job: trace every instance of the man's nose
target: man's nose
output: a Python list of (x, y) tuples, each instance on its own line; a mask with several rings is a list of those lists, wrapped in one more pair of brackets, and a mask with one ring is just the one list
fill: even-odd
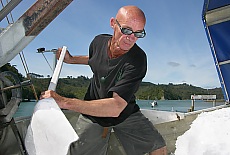
[(129, 34), (130, 41), (134, 41), (138, 39), (134, 34), (133, 32), (130, 36)]

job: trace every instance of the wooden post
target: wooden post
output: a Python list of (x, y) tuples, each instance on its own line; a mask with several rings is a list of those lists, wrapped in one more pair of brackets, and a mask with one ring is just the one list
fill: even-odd
[(216, 100), (213, 100), (213, 107), (217, 106), (216, 105)]
[(191, 111), (194, 111), (195, 101), (196, 100), (192, 99)]

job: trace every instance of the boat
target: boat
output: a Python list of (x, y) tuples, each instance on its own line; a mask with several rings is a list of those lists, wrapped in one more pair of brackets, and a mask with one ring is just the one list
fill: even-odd
[(158, 105), (157, 101), (155, 100), (151, 103), (151, 107), (154, 107)]
[[(171, 111), (146, 110), (141, 109), (142, 113), (147, 117), (163, 136), (166, 142), (168, 153), (173, 154), (175, 150), (175, 144), (178, 137), (187, 131), (192, 123), (200, 113), (229, 107), (229, 100), (230, 82), (226, 80), (230, 79), (230, 55), (228, 54), (230, 50), (230, 0), (204, 0), (204, 5), (202, 14), (202, 18), (209, 43), (220, 81), (226, 104), (206, 109), (184, 113)], [(9, 25), (7, 28), (0, 32), (0, 66), (4, 65), (12, 59), (24, 48), (63, 10), (73, 1), (71, 0), (38, 0), (14, 23)], [(24, 117), (12, 118), (17, 109), (21, 101), (21, 88), (22, 86), (31, 84), (30, 81), (25, 81), (21, 82), (13, 73), (7, 72), (0, 72), (0, 79), (1, 92), (0, 101), (0, 155), (26, 155), (27, 153), (24, 140), (31, 117)], [(125, 155), (124, 151), (113, 133), (111, 133), (108, 150), (108, 155)], [(0, 19), (4, 18), (8, 14), (22, 1), (20, 0), (12, 0), (0, 11)], [(68, 120), (73, 126), (77, 119), (78, 119), (79, 113), (66, 110), (62, 110)], [(11, 93), (11, 97), (9, 98), (3, 93), (8, 89)], [(18, 38), (15, 40), (11, 39), (11, 37)], [(9, 40), (12, 43), (8, 44)]]

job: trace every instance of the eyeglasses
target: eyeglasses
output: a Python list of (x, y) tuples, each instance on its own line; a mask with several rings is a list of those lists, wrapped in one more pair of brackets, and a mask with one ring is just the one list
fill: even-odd
[(135, 37), (139, 38), (143, 38), (147, 35), (146, 34), (145, 30), (133, 32), (131, 29), (127, 28), (122, 28), (118, 21), (117, 20), (116, 18), (116, 22), (120, 29), (123, 34), (127, 35), (131, 35), (133, 33)]

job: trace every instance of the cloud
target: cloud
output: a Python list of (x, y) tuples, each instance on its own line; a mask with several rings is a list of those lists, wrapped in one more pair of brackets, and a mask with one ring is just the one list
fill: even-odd
[(177, 67), (181, 65), (180, 64), (176, 62), (168, 62), (168, 65), (173, 67)]
[(191, 64), (190, 67), (195, 68), (196, 66), (197, 65)]

